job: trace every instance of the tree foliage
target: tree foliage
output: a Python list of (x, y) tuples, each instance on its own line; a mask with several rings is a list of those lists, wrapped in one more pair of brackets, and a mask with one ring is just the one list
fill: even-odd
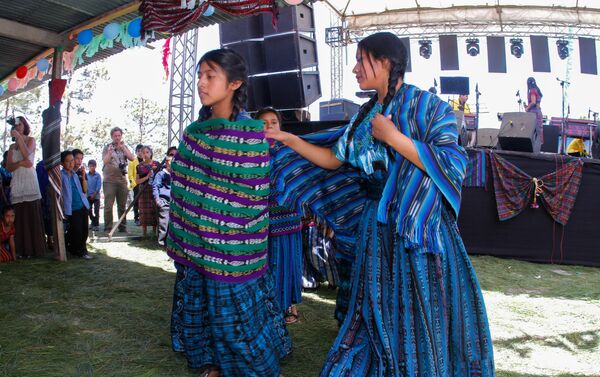
[(167, 105), (161, 105), (155, 101), (144, 97), (136, 97), (131, 99), (126, 100), (122, 107), (129, 115), (130, 123), (125, 127), (127, 135), (127, 141), (131, 143), (149, 145), (153, 147), (154, 153), (157, 158), (165, 153), (167, 148), (165, 144), (167, 137)]

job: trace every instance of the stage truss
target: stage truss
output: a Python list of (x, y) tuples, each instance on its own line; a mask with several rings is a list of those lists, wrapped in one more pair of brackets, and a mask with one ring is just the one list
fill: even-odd
[(178, 145), (184, 128), (196, 119), (195, 110), (196, 76), (197, 43), (198, 41), (198, 29), (194, 28), (184, 34), (174, 36), (172, 40), (172, 54), (169, 103), (168, 126), (168, 146)]
[(600, 39), (600, 8), (580, 7), (528, 6), (506, 5), (456, 6), (445, 8), (429, 8), (421, 7), (386, 10), (380, 13), (346, 14), (347, 9), (340, 10), (331, 5), (329, 1), (323, 0), (337, 17), (337, 21), (331, 21), (331, 27), (326, 29), (326, 43), (332, 48), (331, 55), (332, 98), (340, 98), (342, 91), (343, 71), (342, 48), (350, 44), (357, 43), (367, 36), (380, 31), (390, 31), (401, 37), (424, 39), (438, 39), (440, 35), (450, 34), (465, 38), (493, 36), (500, 36), (522, 38), (532, 35), (543, 35), (553, 38), (571, 40), (576, 36)]

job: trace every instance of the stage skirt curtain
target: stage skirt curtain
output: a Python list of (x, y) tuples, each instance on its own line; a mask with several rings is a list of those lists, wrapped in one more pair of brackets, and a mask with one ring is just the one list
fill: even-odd
[(538, 178), (530, 176), (513, 164), (493, 152), (488, 152), (492, 168), (495, 195), (499, 219), (503, 221), (515, 217), (525, 209), (527, 205), (531, 204), (532, 208), (537, 208), (539, 199), (555, 222), (565, 226), (571, 214), (578, 193), (583, 171), (583, 160), (560, 156), (556, 156), (556, 171)]

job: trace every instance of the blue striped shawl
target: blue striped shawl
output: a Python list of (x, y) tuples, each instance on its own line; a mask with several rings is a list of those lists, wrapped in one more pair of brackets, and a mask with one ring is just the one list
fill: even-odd
[[(392, 221), (399, 235), (404, 239), (407, 248), (420, 252), (442, 253), (443, 249), (439, 232), (442, 207), (446, 201), (457, 217), (460, 205), (461, 185), (465, 175), (467, 156), (464, 150), (456, 144), (458, 138), (455, 115), (450, 106), (434, 95), (410, 85), (403, 84), (391, 103), (392, 119), (399, 129), (413, 140), (419, 156), (425, 168), (425, 173), (398, 153), (394, 153), (394, 159), (390, 161), (387, 181), (378, 208), (378, 220), (383, 223)], [(352, 259), (360, 218), (366, 199), (365, 189), (366, 174), (348, 164), (332, 171), (322, 169), (304, 159), (288, 147), (279, 144), (273, 149), (271, 171), (272, 195), (281, 205), (301, 211), (306, 210), (326, 221), (334, 230), (338, 247)], [(347, 127), (323, 131), (303, 138), (309, 142), (330, 148), (347, 131)]]
[(443, 202), (447, 202), (457, 218), (460, 209), (461, 187), (466, 172), (467, 155), (464, 149), (457, 144), (458, 136), (455, 114), (448, 104), (429, 92), (421, 90), (414, 86), (404, 83), (390, 104), (392, 119), (400, 131), (412, 139), (425, 170), (421, 170), (397, 152), (394, 153), (394, 159), (390, 161), (389, 174), (378, 209), (377, 217), (380, 222), (386, 223), (391, 219), (395, 224), (397, 232), (406, 242), (406, 247), (415, 251), (441, 253), (443, 249), (439, 232)]

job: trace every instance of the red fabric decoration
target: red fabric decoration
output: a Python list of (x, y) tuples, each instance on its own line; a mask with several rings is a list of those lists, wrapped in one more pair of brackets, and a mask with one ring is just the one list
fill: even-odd
[(49, 90), (50, 102), (51, 106), (55, 105), (57, 102), (61, 101), (63, 95), (67, 84), (67, 80), (63, 79), (52, 79), (49, 84)]
[(276, 8), (275, 0), (209, 0), (205, 1), (198, 7), (194, 9), (181, 9), (181, 0), (143, 0), (138, 11), (143, 15), (142, 24), (142, 28), (144, 32), (155, 31), (159, 32), (178, 33), (184, 31), (189, 25), (197, 20), (205, 11), (210, 4), (221, 11), (235, 15), (249, 15), (264, 12), (274, 12)]
[(170, 37), (165, 40), (165, 42), (163, 46), (163, 52), (162, 61), (163, 67), (165, 71), (166, 79), (168, 79), (170, 74), (169, 69), (168, 59), (171, 52), (170, 47), (171, 37)]
[(16, 71), (16, 77), (20, 79), (22, 79), (27, 75), (28, 69), (26, 66), (20, 66)]

